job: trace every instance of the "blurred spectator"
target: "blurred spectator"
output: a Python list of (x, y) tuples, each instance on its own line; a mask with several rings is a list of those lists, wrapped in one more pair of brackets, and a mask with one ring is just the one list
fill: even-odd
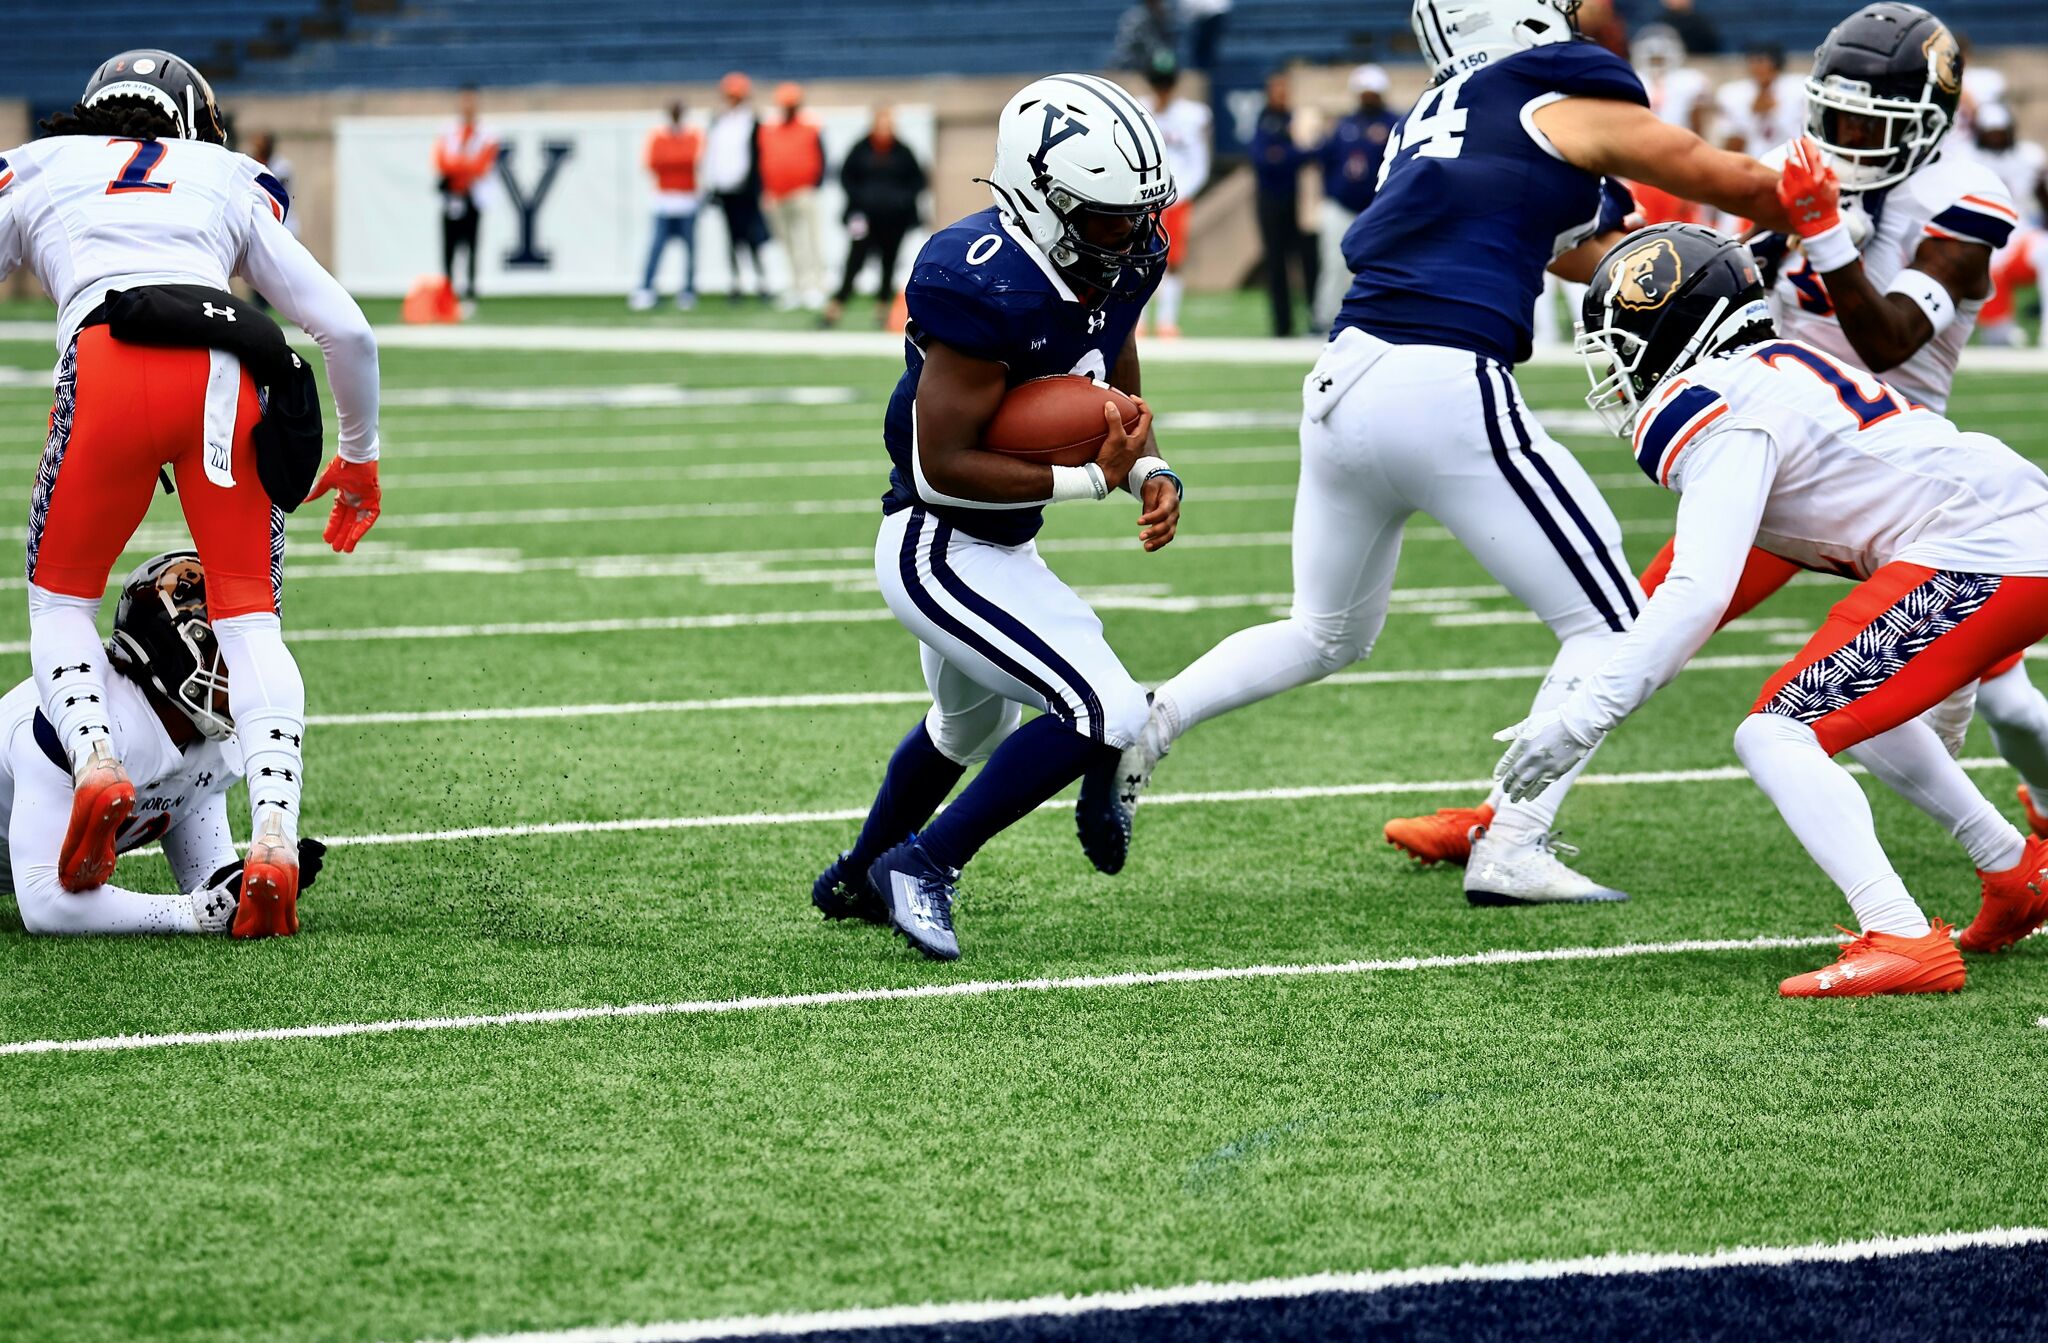
[(474, 86), (466, 86), (458, 92), (458, 121), (436, 141), (433, 163), (442, 204), (443, 226), (442, 271), (452, 287), (454, 280), (456, 251), (465, 252), (467, 275), (463, 297), (466, 307), (472, 308), (476, 296), (477, 244), (481, 209), (500, 151), (499, 141), (478, 124), (478, 95)]
[(1805, 133), (1804, 79), (1785, 72), (1785, 53), (1779, 45), (1766, 43), (1754, 45), (1745, 51), (1746, 77), (1724, 85), (1716, 96), (1723, 121), (1724, 147), (1759, 157)]
[(677, 309), (687, 311), (695, 306), (694, 272), (696, 219), (701, 197), (698, 188), (698, 167), (703, 148), (703, 133), (684, 124), (684, 106), (678, 102), (667, 106), (668, 123), (649, 134), (643, 160), (655, 183), (653, 236), (641, 284), (628, 301), (634, 311), (650, 310), (657, 302), (656, 279), (659, 264), (670, 240), (681, 243), (684, 269), (676, 298)]
[(921, 196), (926, 187), (926, 172), (912, 151), (895, 137), (892, 110), (885, 106), (876, 109), (870, 133), (850, 150), (839, 173), (846, 200), (844, 220), (850, 242), (841, 285), (824, 312), (823, 324), (836, 326), (870, 257), (878, 260), (880, 271), (877, 292), (878, 313), (886, 315), (894, 301), (899, 252), (906, 235), (920, 223)]
[(819, 129), (802, 111), (802, 88), (794, 82), (783, 82), (774, 93), (782, 119), (761, 125), (758, 136), (761, 183), (769, 222), (791, 265), (792, 281), (782, 306), (820, 309), (825, 301), (817, 187), (823, 182), (825, 163)]
[(1180, 271), (1187, 254), (1194, 199), (1207, 183), (1211, 165), (1211, 113), (1206, 105), (1175, 94), (1180, 70), (1171, 53), (1156, 52), (1148, 74), (1150, 93), (1147, 101), (1164, 141), (1165, 159), (1177, 187), (1177, 201), (1164, 212), (1161, 222), (1169, 237), (1168, 269), (1149, 308), (1157, 336), (1165, 338), (1177, 337), (1184, 284)]
[(1336, 123), (1317, 151), (1321, 167), (1322, 189), (1318, 234), (1321, 270), (1311, 309), (1317, 329), (1328, 329), (1334, 322), (1352, 277), (1343, 253), (1343, 239), (1352, 222), (1371, 202), (1392, 128), (1399, 119), (1384, 102), (1389, 83), (1385, 70), (1375, 64), (1364, 64), (1352, 71), (1348, 86), (1358, 100), (1355, 110)]
[(1707, 18), (1696, 11), (1694, 0), (1664, 0), (1661, 8), (1654, 21), (1669, 26), (1677, 32), (1687, 51), (1696, 55), (1716, 54), (1722, 49), (1718, 30)]
[(766, 300), (771, 292), (760, 249), (769, 239), (761, 208), (761, 184), (757, 119), (750, 104), (751, 82), (744, 73), (730, 72), (719, 83), (725, 106), (714, 118), (706, 135), (701, 171), (705, 185), (723, 214), (728, 236), (731, 301), (737, 302), (743, 293), (739, 255), (744, 251), (752, 263), (757, 293)]
[(1111, 64), (1113, 68), (1123, 70), (1149, 70), (1157, 53), (1163, 51), (1170, 55), (1177, 53), (1179, 36), (1177, 24), (1167, 0), (1142, 0), (1123, 12), (1119, 22)]
[(1179, 10), (1182, 21), (1188, 25), (1190, 32), (1190, 50), (1188, 67), (1208, 74), (1214, 70), (1219, 56), (1222, 36), (1233, 0), (1180, 0)]
[(1957, 128), (1967, 132), (1971, 131), (1978, 107), (2007, 103), (2008, 83), (2006, 75), (1995, 67), (1973, 65), (1973, 47), (1967, 36), (1957, 33), (1956, 37), (1964, 62), (1963, 82), (1957, 117)]
[(1663, 121), (1702, 135), (1712, 103), (1710, 82), (1704, 73), (1685, 64), (1688, 51), (1678, 31), (1662, 24), (1641, 29), (1630, 45), (1630, 58), (1649, 95), (1651, 110)]
[(300, 233), (300, 214), (295, 178), (295, 167), (289, 159), (277, 153), (277, 141), (273, 132), (263, 131), (254, 135), (248, 153), (249, 157), (266, 167), (269, 174), (283, 188), (290, 203), (284, 222), (289, 232), (296, 238)]
[(1313, 239), (1300, 228), (1299, 171), (1314, 157), (1295, 143), (1290, 76), (1280, 71), (1266, 80), (1266, 103), (1259, 114), (1248, 150), (1256, 180), (1257, 216), (1263, 249), (1273, 335), (1293, 336), (1297, 319), (1293, 301), (1292, 270), (1298, 266), (1302, 274), (1302, 297), (1311, 298), (1316, 286), (1318, 260)]
[(2042, 232), (2043, 219), (2048, 217), (2048, 151), (2036, 142), (2019, 140), (2012, 112), (2003, 103), (1987, 102), (1975, 107), (1974, 128), (1974, 155), (2001, 178), (2020, 212), (2022, 224), (1992, 258), (1994, 292), (1979, 312), (1978, 339), (1986, 345), (2011, 346), (2026, 344), (2025, 333), (2017, 324), (2014, 301), (2018, 290), (2031, 283), (2038, 283), (2041, 265), (2048, 261), (2048, 235)]

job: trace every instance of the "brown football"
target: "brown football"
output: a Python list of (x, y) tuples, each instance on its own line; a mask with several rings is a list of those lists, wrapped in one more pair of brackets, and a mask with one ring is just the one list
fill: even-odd
[(1141, 416), (1138, 405), (1124, 393), (1077, 374), (1046, 376), (1022, 383), (1008, 392), (982, 437), (984, 449), (1047, 465), (1079, 466), (1096, 460), (1107, 433), (1104, 403), (1115, 402), (1127, 432), (1135, 429)]

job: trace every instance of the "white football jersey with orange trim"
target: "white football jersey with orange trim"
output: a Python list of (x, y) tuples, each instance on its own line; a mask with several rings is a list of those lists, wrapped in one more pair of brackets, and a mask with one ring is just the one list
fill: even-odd
[[(1861, 200), (1875, 227), (1862, 249), (1863, 267), (1872, 285), (1882, 293), (1911, 264), (1920, 245), (1930, 237), (1980, 243), (1996, 251), (2019, 223), (2019, 214), (2003, 181), (1986, 165), (1952, 154), (1920, 169), (1890, 191), (1869, 194)], [(1783, 334), (1816, 346), (1861, 369), (1862, 360), (1843, 331), (1823, 281), (1802, 255), (1788, 260), (1771, 295), (1774, 316)], [(1937, 411), (1945, 409), (1960, 354), (1973, 329), (1984, 300), (1957, 300), (1955, 320), (1902, 364), (1883, 373), (1886, 380), (1919, 403)]]
[(1657, 482), (1682, 493), (1688, 451), (1724, 432), (1761, 431), (1776, 445), (1779, 458), (1754, 544), (1810, 569), (1864, 578), (1886, 563), (1906, 562), (1959, 572), (2048, 577), (2048, 476), (1993, 437), (1963, 432), (1937, 412), (1911, 404), (1899, 390), (1805, 342), (1774, 340), (1704, 361), (1660, 389), (1640, 418), (1634, 440), (1638, 463)]
[(149, 141), (66, 134), (37, 141), (0, 154), (0, 275), (13, 257), (25, 263), (59, 307), (60, 348), (67, 344), (78, 323), (112, 291), (150, 284), (185, 283), (225, 288), (241, 264), (256, 211), (282, 222), (289, 204), (283, 188), (254, 160), (217, 145), (180, 139)]

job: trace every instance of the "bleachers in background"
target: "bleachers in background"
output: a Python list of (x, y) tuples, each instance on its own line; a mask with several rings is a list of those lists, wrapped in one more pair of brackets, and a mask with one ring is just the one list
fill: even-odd
[[(778, 77), (902, 76), (924, 73), (990, 74), (1106, 65), (1124, 0), (768, 0), (750, 5), (723, 0), (427, 0), (353, 7), (345, 0), (100, 0), (89, 25), (78, 22), (76, 6), (56, 0), (13, 0), (0, 61), (0, 92), (48, 106), (68, 98), (85, 71), (108, 53), (105, 32), (139, 44), (163, 45), (234, 71), (220, 82), (230, 89), (287, 90), (700, 81), (739, 67)], [(1408, 0), (1236, 0), (1224, 46), (1223, 83), (1242, 86), (1289, 60), (1413, 59), (1407, 29)], [(1756, 40), (1777, 40), (1795, 53), (1811, 47), (1851, 0), (1699, 0), (1731, 48)], [(1980, 44), (2048, 43), (2048, 6), (2037, 0), (1943, 0), (1938, 11)], [(1653, 0), (1636, 0), (1621, 7), (1639, 18), (1654, 10)], [(301, 40), (301, 22), (322, 19), (311, 40)], [(282, 56), (263, 57), (280, 45), (294, 48)]]

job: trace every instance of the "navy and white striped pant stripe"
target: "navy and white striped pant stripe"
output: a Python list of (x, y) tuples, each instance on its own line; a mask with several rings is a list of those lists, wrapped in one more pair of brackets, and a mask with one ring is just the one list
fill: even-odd
[[(1625, 577), (1610, 548), (1552, 468), (1532, 446), (1532, 440), (1522, 420), (1510, 375), (1483, 356), (1474, 355), (1485, 423), (1494, 458), (1500, 471), (1612, 632), (1624, 632), (1638, 613), (1630, 578)], [(1550, 489), (1604, 574), (1606, 585), (1588, 567), (1577, 546), (1520, 467), (1518, 460), (1533, 469)], [(1501, 408), (1497, 398), (1495, 378), (1517, 441), (1511, 446), (1501, 428)]]
[(940, 632), (1037, 695), (1044, 708), (1096, 742), (1106, 740), (1107, 726), (1100, 695), (1072, 662), (1003, 605), (970, 587), (949, 562), (948, 552), (955, 535), (952, 526), (917, 507), (906, 511), (904, 536), (897, 553), (898, 575), (905, 593), (920, 615)]

